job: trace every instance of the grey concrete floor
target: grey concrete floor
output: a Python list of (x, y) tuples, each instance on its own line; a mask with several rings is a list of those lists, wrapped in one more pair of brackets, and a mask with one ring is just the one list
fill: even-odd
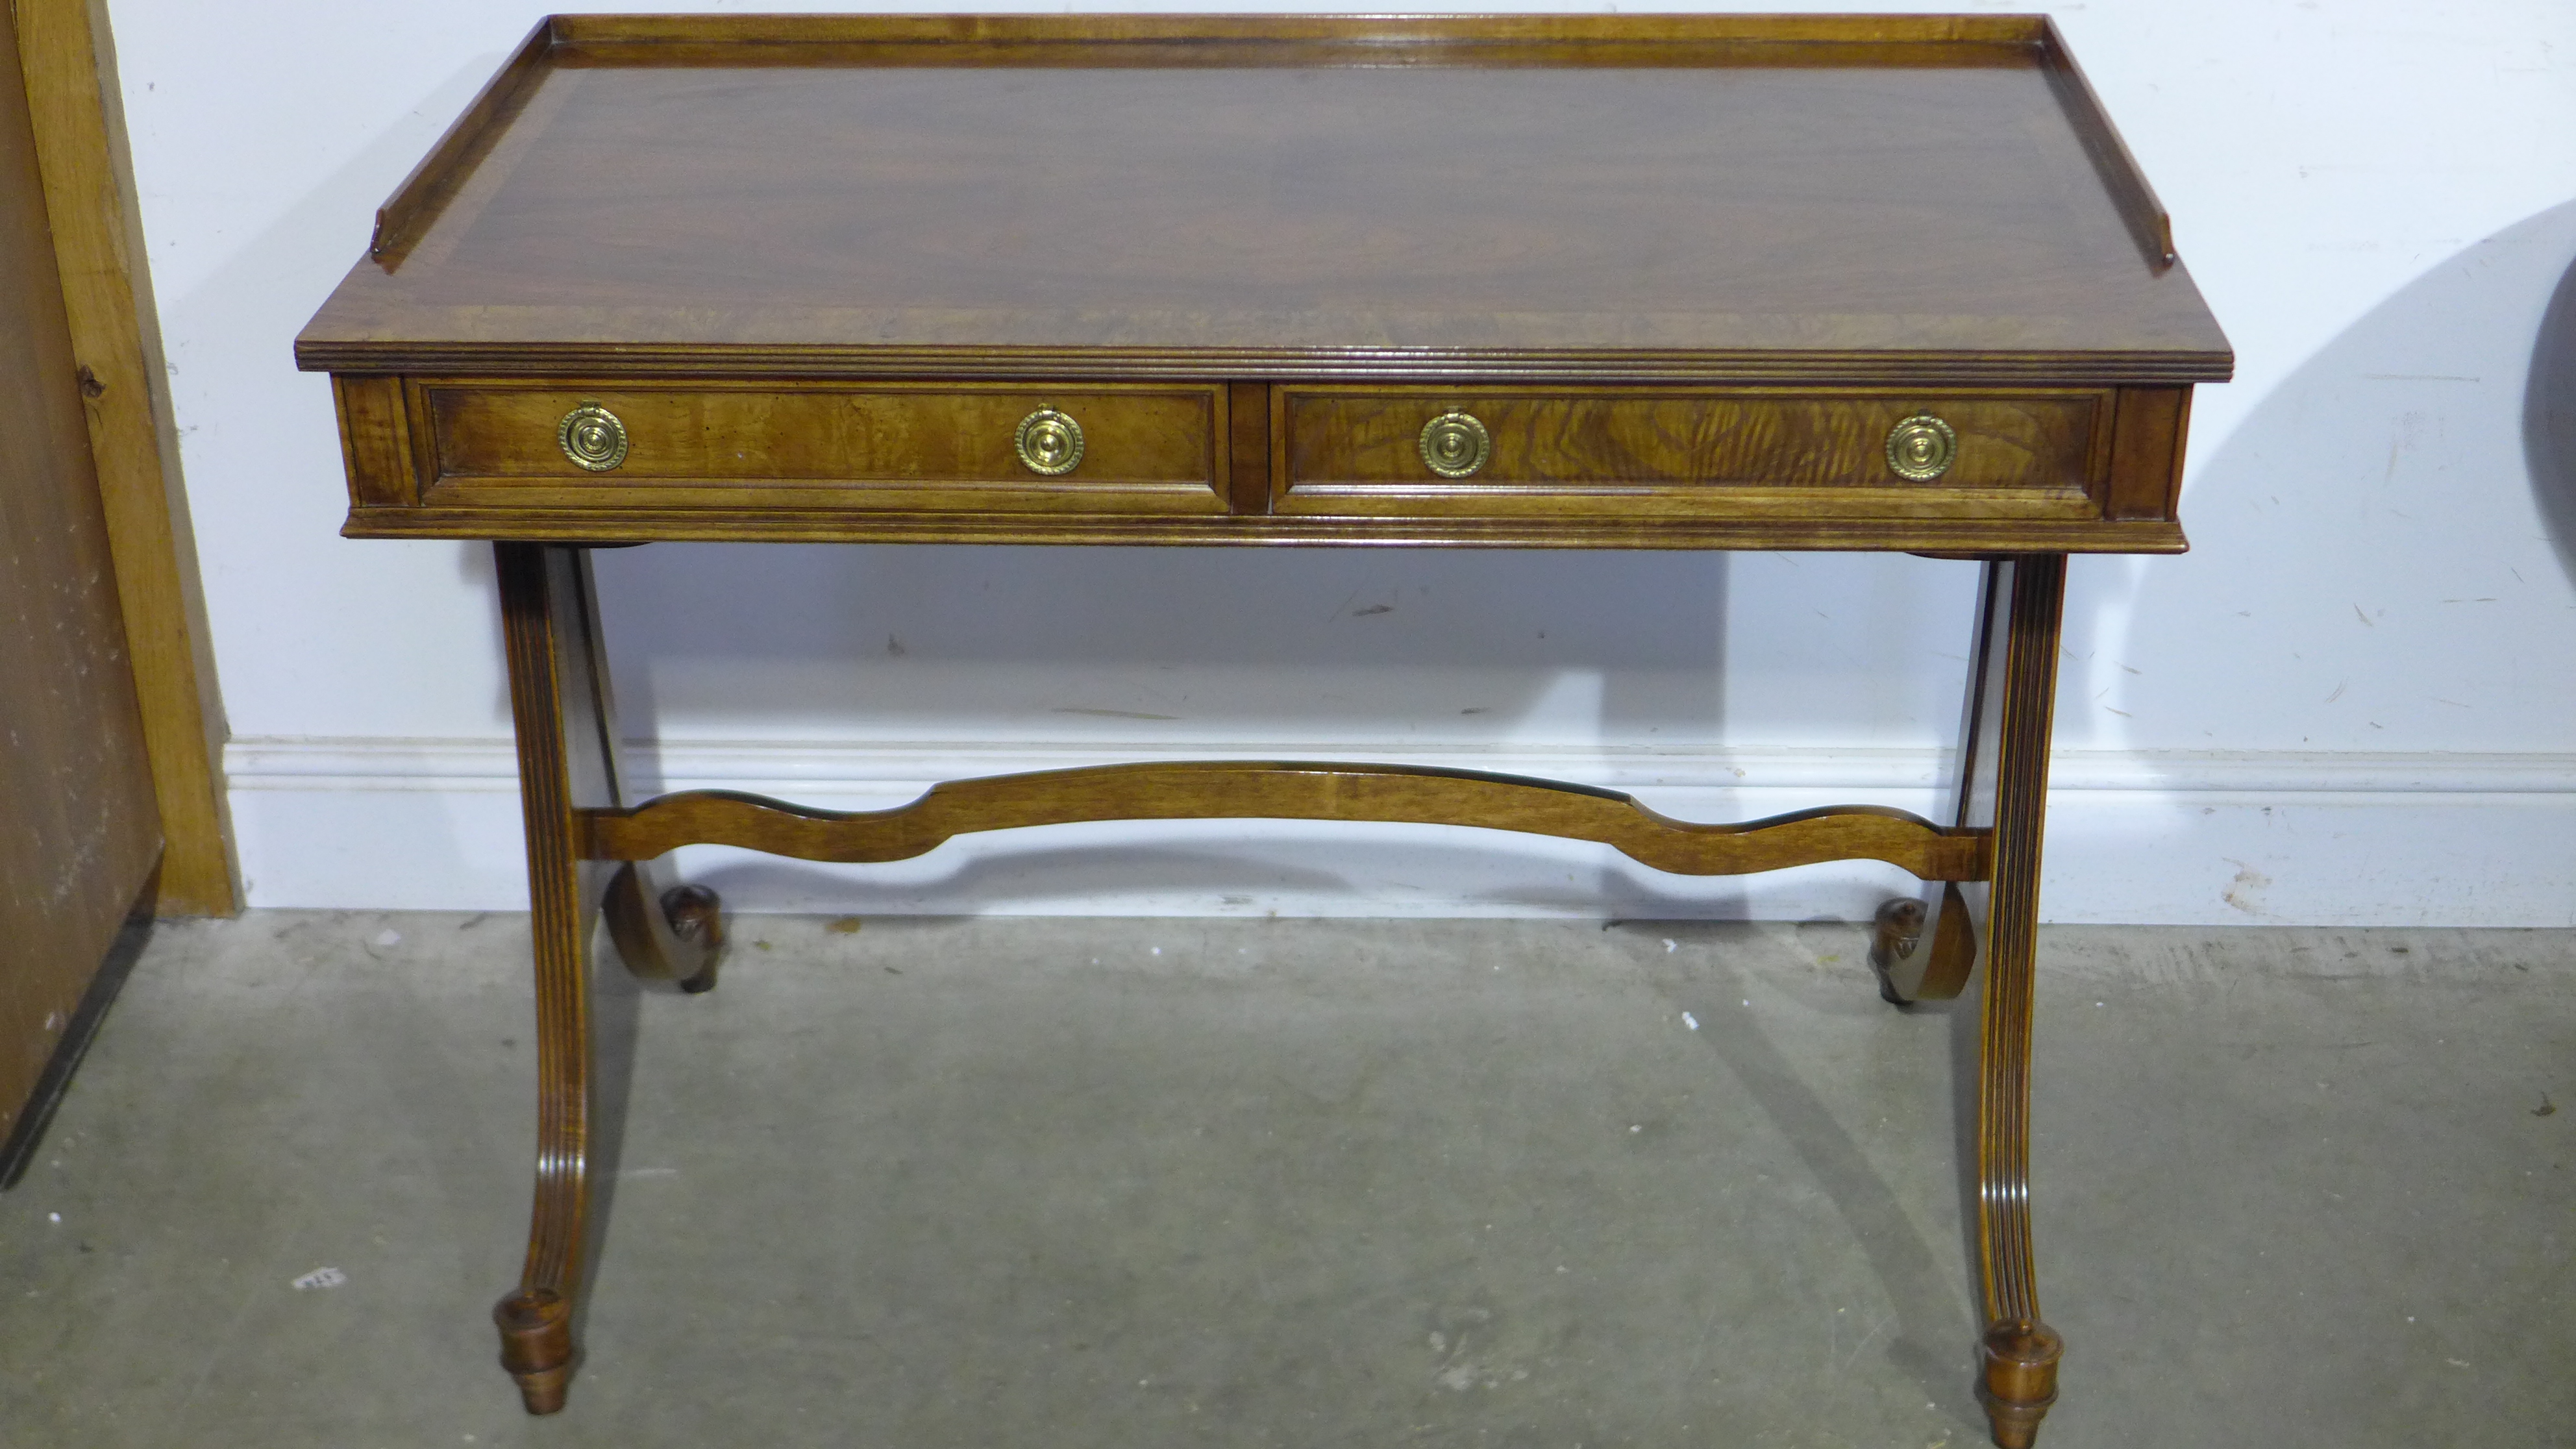
[[(524, 917), (262, 913), (164, 928), (141, 961), (25, 1181), (0, 1200), (0, 1442), (17, 1446), (944, 1445), (1967, 1446), (1982, 1442), (1959, 1156), (1975, 1011), (1881, 1006), (1854, 926), (1043, 920), (745, 918), (721, 989), (693, 999), (601, 979), (609, 1221), (570, 1410), (529, 1421), (495, 1362), (487, 1306), (516, 1278), (533, 1135)], [(2034, 1148), (2041, 1296), (2071, 1346), (2043, 1445), (2576, 1445), (2576, 1184), (2576, 933), (2055, 930), (2043, 935)]]

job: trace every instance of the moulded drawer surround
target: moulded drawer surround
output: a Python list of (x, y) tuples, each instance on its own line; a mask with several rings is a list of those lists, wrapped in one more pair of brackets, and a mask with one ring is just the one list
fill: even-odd
[[(1795, 507), (1812, 516), (2098, 518), (2108, 469), (2112, 394), (2107, 390), (1969, 394), (1927, 391), (1427, 389), (1285, 389), (1277, 510), (1285, 513), (1436, 514), (1596, 513), (1710, 517)], [(1957, 432), (1957, 456), (1936, 480), (1908, 481), (1890, 468), (1886, 442), (1899, 422), (1923, 412), (1942, 418)], [(1440, 477), (1419, 455), (1420, 432), (1431, 420), (1453, 411), (1473, 415), (1491, 435), (1490, 457), (1471, 477)]]
[[(408, 389), (429, 503), (628, 508), (645, 496), (658, 506), (757, 506), (764, 494), (788, 504), (863, 509), (1018, 509), (1116, 513), (1223, 513), (1220, 388), (938, 384), (817, 385), (808, 383), (675, 385), (415, 381)], [(1085, 445), (1078, 467), (1062, 475), (1041, 476), (1018, 460), (1013, 440), (1021, 420), (1044, 407), (1068, 413), (1081, 425)], [(615, 469), (597, 473), (578, 466), (557, 443), (557, 426), (567, 412), (587, 403), (607, 408), (624, 424), (629, 451)]]

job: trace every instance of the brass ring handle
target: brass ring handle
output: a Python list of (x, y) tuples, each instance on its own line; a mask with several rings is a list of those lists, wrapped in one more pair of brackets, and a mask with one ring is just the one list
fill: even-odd
[(586, 402), (565, 415), (558, 427), (558, 444), (565, 456), (578, 467), (594, 472), (610, 471), (621, 465), (627, 457), (629, 441), (625, 426), (614, 413), (594, 402)]
[(1899, 478), (1915, 482), (1932, 481), (1947, 472), (1956, 458), (1957, 438), (1951, 424), (1932, 414), (1916, 414), (1897, 423), (1887, 438), (1886, 455), (1890, 468)]
[(1469, 413), (1453, 410), (1432, 419), (1421, 431), (1418, 446), (1421, 459), (1432, 472), (1446, 478), (1463, 478), (1477, 473), (1489, 460), (1491, 449), (1490, 434), (1482, 422)]
[(1079, 465), (1084, 454), (1085, 440), (1079, 424), (1068, 414), (1050, 407), (1042, 407), (1023, 418), (1015, 433), (1015, 450), (1020, 462), (1031, 471), (1044, 476), (1059, 476), (1070, 472)]

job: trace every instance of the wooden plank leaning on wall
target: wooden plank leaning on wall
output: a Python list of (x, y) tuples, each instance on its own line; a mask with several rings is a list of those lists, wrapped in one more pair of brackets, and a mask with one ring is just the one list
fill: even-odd
[(242, 904), (219, 762), (225, 736), (157, 320), (145, 256), (105, 0), (10, 0), (110, 542), (166, 846), (155, 909), (159, 915), (232, 915)]

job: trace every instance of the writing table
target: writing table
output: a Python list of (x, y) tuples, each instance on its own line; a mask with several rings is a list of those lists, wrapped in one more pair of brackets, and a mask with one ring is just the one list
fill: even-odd
[[(497, 551), (534, 905), (541, 1118), (534, 1216), (523, 1282), (497, 1308), (505, 1364), (538, 1414), (564, 1404), (587, 1233), (588, 933), (601, 912), (628, 968), (706, 990), (723, 944), (719, 902), (654, 874), (675, 846), (716, 842), (835, 862), (900, 860), (967, 832), (1086, 820), (1245, 817), (1446, 823), (1601, 841), (1662, 870), (1715, 875), (1864, 857), (1911, 871), (1930, 892), (1881, 911), (1874, 957), (1890, 1001), (1955, 996), (1984, 964), (1977, 1210), (1985, 1313), (1982, 1388), (1999, 1445), (2029, 1445), (2054, 1395), (2060, 1340), (2039, 1318), (2028, 1233), (2026, 1121), (2036, 899), (2063, 574), (2071, 552), (2178, 553), (2177, 489), (2191, 385), (2228, 376), (2232, 354), (2173, 252), (2166, 220), (2048, 21), (2034, 17), (564, 17), (544, 21), (379, 214), (371, 247), (297, 341), (299, 365), (333, 374), (357, 537), (493, 540)], [(1939, 821), (1858, 805), (1732, 825), (1677, 822), (1603, 789), (1458, 771), (1289, 761), (1150, 764), (948, 782), (902, 808), (843, 815), (724, 792), (625, 795), (585, 547), (658, 540), (1919, 551), (1980, 561), (1985, 575), (1952, 806)]]

